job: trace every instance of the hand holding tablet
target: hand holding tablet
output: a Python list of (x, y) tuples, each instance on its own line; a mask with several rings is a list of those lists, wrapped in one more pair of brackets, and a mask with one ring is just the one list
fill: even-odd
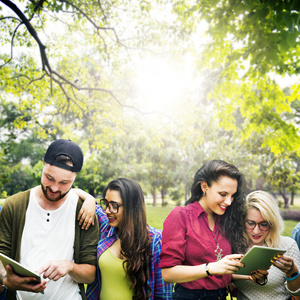
[(267, 270), (271, 265), (271, 260), (276, 256), (284, 254), (286, 250), (261, 246), (253, 246), (245, 255), (245, 256), (239, 261), (245, 265), (245, 267), (244, 268), (240, 268), (235, 274), (246, 275), (250, 275), (252, 271), (261, 270)]
[(13, 272), (19, 276), (24, 277), (32, 277), (36, 278), (36, 283), (40, 283), (41, 282), (41, 278), (39, 274), (30, 270), (21, 264), (5, 255), (1, 253), (0, 254), (0, 259), (6, 271), (7, 271), (7, 265), (11, 265), (12, 269), (13, 267)]

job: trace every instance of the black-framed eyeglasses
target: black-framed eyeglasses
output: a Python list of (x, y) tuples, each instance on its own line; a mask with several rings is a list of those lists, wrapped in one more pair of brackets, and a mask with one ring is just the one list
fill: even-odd
[(100, 201), (100, 205), (104, 212), (108, 207), (111, 213), (116, 214), (119, 212), (119, 207), (123, 206), (125, 204), (121, 204), (113, 201), (108, 202), (106, 199), (101, 199)]
[(258, 224), (259, 229), (263, 231), (268, 231), (271, 226), (270, 222), (264, 221), (257, 223), (254, 221), (250, 220), (246, 220), (245, 223), (245, 227), (248, 229), (253, 230)]

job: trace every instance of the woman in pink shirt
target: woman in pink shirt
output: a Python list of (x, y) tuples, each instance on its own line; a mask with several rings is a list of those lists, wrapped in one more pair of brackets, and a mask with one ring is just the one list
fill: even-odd
[(244, 177), (234, 165), (221, 160), (212, 160), (204, 165), (196, 172), (191, 190), (191, 196), (184, 207), (176, 207), (165, 220), (163, 229), (162, 250), (160, 255), (163, 280), (167, 282), (177, 283), (172, 299), (226, 299), (226, 288), (231, 281), (231, 276), (238, 268), (244, 265), (238, 261), (243, 255), (231, 253), (244, 253), (246, 248), (246, 242), (243, 236), (242, 208), (245, 197), (244, 185)]

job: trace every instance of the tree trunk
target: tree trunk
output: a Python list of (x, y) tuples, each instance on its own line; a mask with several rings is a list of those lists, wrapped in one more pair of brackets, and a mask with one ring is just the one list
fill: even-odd
[(165, 205), (165, 192), (164, 188), (161, 189), (161, 193), (162, 207), (166, 206)]
[(152, 191), (153, 197), (153, 206), (156, 207), (156, 201), (157, 203), (156, 194), (156, 188), (157, 187), (153, 186), (153, 193)]
[(279, 191), (280, 195), (283, 197), (284, 201), (284, 208), (289, 208), (289, 199), (286, 195), (285, 191)]
[(290, 204), (293, 205), (294, 205), (294, 199), (295, 193), (293, 189), (291, 193), (291, 197)]

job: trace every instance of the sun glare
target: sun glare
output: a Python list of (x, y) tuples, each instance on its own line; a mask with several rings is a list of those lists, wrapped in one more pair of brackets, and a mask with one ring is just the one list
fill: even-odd
[(167, 110), (172, 110), (172, 107), (176, 105), (185, 97), (187, 90), (192, 85), (192, 71), (188, 68), (188, 64), (180, 63), (168, 60), (155, 58), (157, 59), (149, 59), (142, 62), (137, 69), (135, 101), (136, 100), (141, 108), (148, 111), (164, 112)]

